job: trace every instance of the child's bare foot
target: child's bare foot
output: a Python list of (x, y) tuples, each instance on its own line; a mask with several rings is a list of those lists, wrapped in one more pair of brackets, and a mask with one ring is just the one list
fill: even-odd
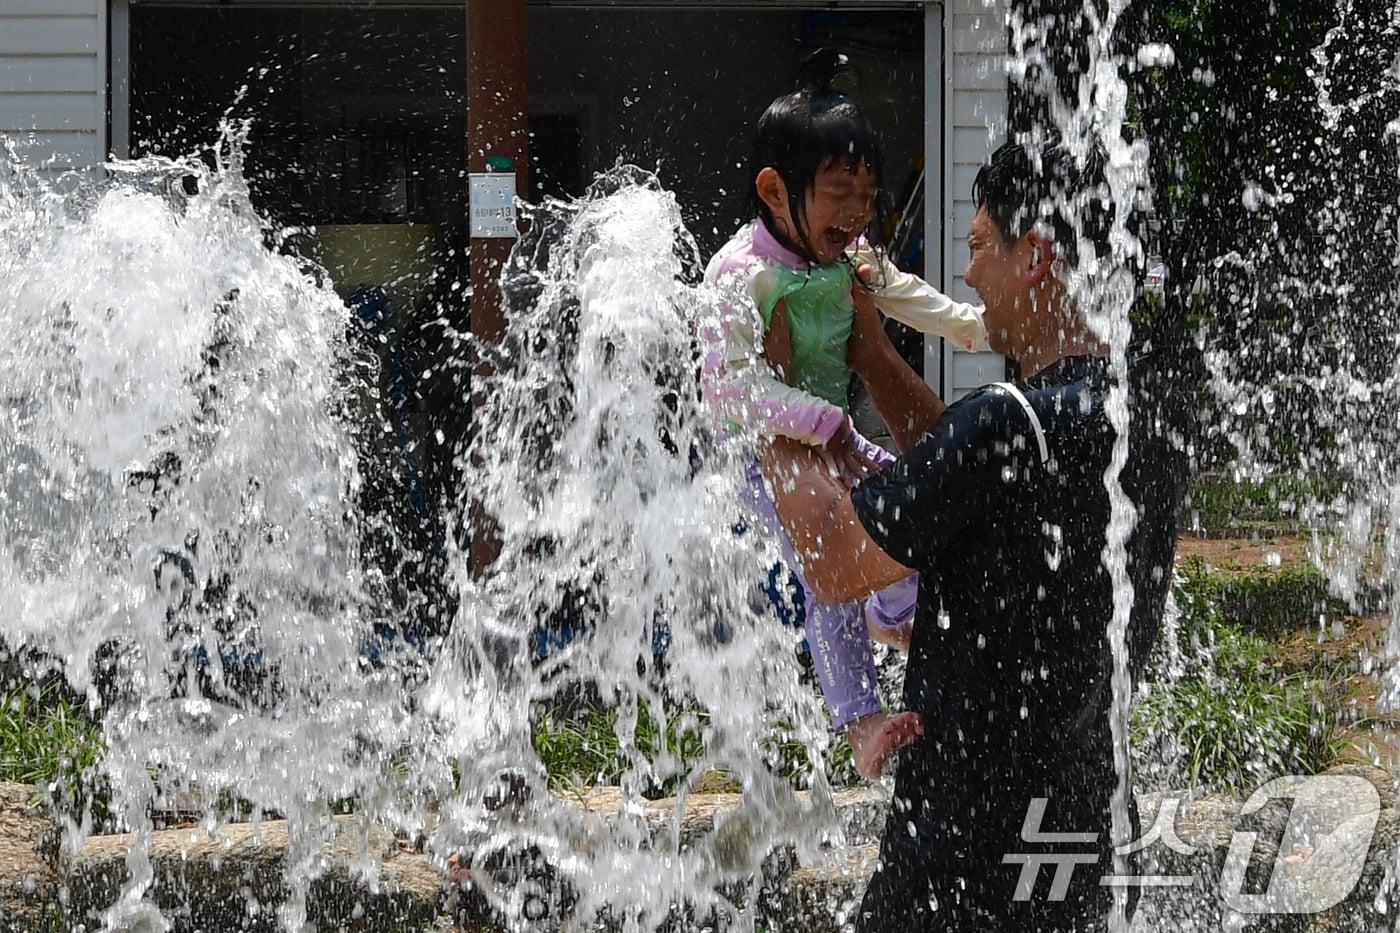
[(897, 714), (876, 713), (865, 716), (850, 723), (845, 728), (845, 734), (852, 748), (854, 764), (858, 773), (865, 779), (874, 780), (882, 774), (890, 756), (896, 750), (912, 743), (923, 735), (924, 729), (921, 715), (913, 712), (902, 712)]

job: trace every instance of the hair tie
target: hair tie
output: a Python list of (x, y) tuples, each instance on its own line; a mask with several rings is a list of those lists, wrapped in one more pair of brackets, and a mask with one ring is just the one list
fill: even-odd
[(836, 94), (835, 83), (839, 78), (855, 72), (847, 55), (831, 48), (823, 47), (815, 50), (806, 57), (798, 71), (797, 84), (799, 89), (821, 94)]

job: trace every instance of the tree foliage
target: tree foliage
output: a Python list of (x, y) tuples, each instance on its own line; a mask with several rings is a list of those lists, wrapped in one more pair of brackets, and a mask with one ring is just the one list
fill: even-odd
[[(1200, 388), (1213, 376), (1216, 392), (1198, 394), (1208, 409), (1201, 421), (1264, 461), (1313, 469), (1337, 469), (1332, 453), (1352, 449), (1358, 432), (1374, 441), (1380, 428), (1373, 407), (1337, 405), (1336, 399), (1358, 385), (1374, 389), (1394, 381), (1400, 293), (1400, 2), (1384, 0), (1138, 0), (1124, 14), (1114, 38), (1131, 91), (1131, 129), (1150, 144), (1151, 201), (1144, 239), (1169, 272), (1163, 302), (1143, 305), (1134, 319), (1139, 344), (1153, 348), (1189, 386)], [(1021, 22), (1040, 24), (1058, 92), (1069, 100), (1085, 79), (1087, 20), (1083, 0), (1016, 0)], [(1012, 129), (1052, 122), (1047, 105), (1022, 81)], [(1164, 47), (1170, 54), (1139, 55), (1140, 50)]]

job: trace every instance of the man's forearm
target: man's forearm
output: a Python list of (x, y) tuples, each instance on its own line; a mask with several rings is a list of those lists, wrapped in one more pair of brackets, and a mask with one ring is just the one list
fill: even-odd
[(901, 453), (908, 450), (939, 420), (947, 406), (926, 382), (904, 360), (886, 338), (872, 347), (857, 372)]
[(868, 535), (855, 514), (848, 489), (834, 477), (810, 448), (784, 439), (774, 441), (762, 458), (763, 471), (773, 491), (777, 513), (798, 557), (805, 579), (822, 601), (839, 604), (856, 601), (906, 577), (911, 571), (885, 554)]

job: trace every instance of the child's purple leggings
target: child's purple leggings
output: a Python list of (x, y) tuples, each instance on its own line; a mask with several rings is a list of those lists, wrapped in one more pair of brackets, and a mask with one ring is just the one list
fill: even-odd
[[(834, 604), (820, 602), (804, 578), (787, 535), (782, 529), (758, 463), (750, 467), (746, 499), (764, 531), (779, 536), (785, 561), (801, 580), (805, 595), (805, 629), (811, 655), (821, 688), (832, 711), (833, 725), (839, 728), (860, 717), (881, 710), (872, 646), (865, 620), (865, 610), (875, 624), (893, 628), (911, 621), (917, 597), (918, 577), (915, 573), (867, 598), (864, 603)], [(884, 466), (895, 459), (882, 448), (857, 434), (853, 435), (860, 450)]]

